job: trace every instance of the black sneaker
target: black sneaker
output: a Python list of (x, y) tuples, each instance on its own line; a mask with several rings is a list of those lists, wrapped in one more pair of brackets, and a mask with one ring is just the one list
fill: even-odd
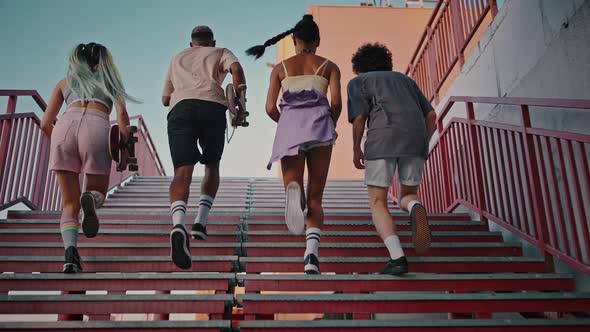
[(405, 256), (403, 256), (399, 258), (394, 260), (395, 259), (390, 259), (387, 263), (385, 267), (381, 272), (381, 274), (386, 274), (398, 276), (408, 273), (408, 264), (407, 260)]
[(305, 257), (304, 262), (305, 265), (304, 270), (305, 274), (320, 274), (319, 261), (316, 255), (314, 254), (309, 254)]
[(189, 269), (192, 265), (192, 261), (190, 251), (189, 235), (183, 225), (178, 224), (174, 226), (170, 233), (171, 249), (171, 255), (172, 259), (176, 266), (182, 269)]
[(76, 247), (71, 246), (66, 249), (65, 254), (65, 262), (63, 266), (63, 272), (69, 274), (81, 272), (82, 270), (80, 257)]
[(412, 239), (415, 251), (418, 255), (426, 252), (430, 249), (432, 237), (430, 227), (428, 222), (426, 209), (423, 205), (418, 203), (419, 204), (415, 204), (410, 212), (410, 220), (412, 228)]
[(95, 237), (97, 235), (99, 228), (99, 222), (98, 218), (96, 214), (96, 201), (94, 195), (89, 192), (84, 192), (80, 198), (81, 207), (83, 212), (82, 227), (83, 232), (86, 237), (91, 238)]
[(194, 240), (207, 240), (208, 236), (207, 234), (206, 227), (199, 223), (194, 223), (192, 226), (191, 234)]

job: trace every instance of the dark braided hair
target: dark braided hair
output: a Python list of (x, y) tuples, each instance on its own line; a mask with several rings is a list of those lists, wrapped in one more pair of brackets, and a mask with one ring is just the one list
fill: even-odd
[(98, 63), (100, 58), (107, 49), (103, 45), (96, 43), (92, 42), (88, 44), (80, 44), (76, 47), (76, 51), (79, 59), (81, 59), (88, 64), (89, 67), (91, 68), (95, 67)]
[(314, 42), (320, 40), (319, 27), (314, 21), (312, 15), (307, 14), (292, 28), (266, 41), (263, 45), (259, 45), (252, 47), (246, 51), (246, 55), (255, 56), (256, 59), (260, 58), (264, 53), (266, 48), (275, 44), (282, 39), (292, 33), (296, 36), (295, 37), (305, 42)]

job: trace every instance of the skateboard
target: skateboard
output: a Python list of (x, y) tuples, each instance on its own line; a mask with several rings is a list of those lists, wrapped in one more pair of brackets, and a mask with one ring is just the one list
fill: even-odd
[(133, 135), (137, 132), (137, 126), (128, 126), (129, 136), (127, 142), (124, 142), (119, 130), (119, 125), (113, 125), (110, 130), (109, 139), (109, 153), (113, 161), (116, 163), (118, 172), (122, 172), (127, 169), (132, 172), (138, 171), (137, 159), (135, 155), (135, 144), (138, 138)]
[(226, 87), (226, 96), (228, 103), (228, 108), (231, 121), (231, 125), (235, 128), (239, 126), (243, 127), (247, 127), (250, 125), (246, 118), (249, 116), (249, 112), (246, 111), (246, 100), (244, 92), (239, 96), (237, 96), (233, 84), (229, 83)]

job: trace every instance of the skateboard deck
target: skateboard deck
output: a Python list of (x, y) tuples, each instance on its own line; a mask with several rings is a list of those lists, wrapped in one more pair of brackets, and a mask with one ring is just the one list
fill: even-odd
[(122, 172), (128, 169), (129, 171), (134, 172), (138, 171), (137, 159), (135, 155), (135, 144), (138, 138), (134, 136), (137, 131), (137, 126), (128, 126), (129, 137), (126, 143), (120, 133), (119, 126), (115, 124), (116, 125), (111, 126), (109, 137), (109, 153), (113, 161), (116, 163), (118, 172)]

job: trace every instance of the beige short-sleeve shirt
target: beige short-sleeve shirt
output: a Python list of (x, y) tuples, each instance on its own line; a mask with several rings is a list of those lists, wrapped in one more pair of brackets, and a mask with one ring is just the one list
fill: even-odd
[(215, 102), (227, 106), (224, 90), (221, 85), (230, 69), (230, 66), (238, 60), (232, 52), (224, 48), (198, 46), (185, 49), (172, 58), (164, 84), (163, 96), (171, 96), (170, 107), (170, 111), (180, 101), (186, 99), (197, 99)]

